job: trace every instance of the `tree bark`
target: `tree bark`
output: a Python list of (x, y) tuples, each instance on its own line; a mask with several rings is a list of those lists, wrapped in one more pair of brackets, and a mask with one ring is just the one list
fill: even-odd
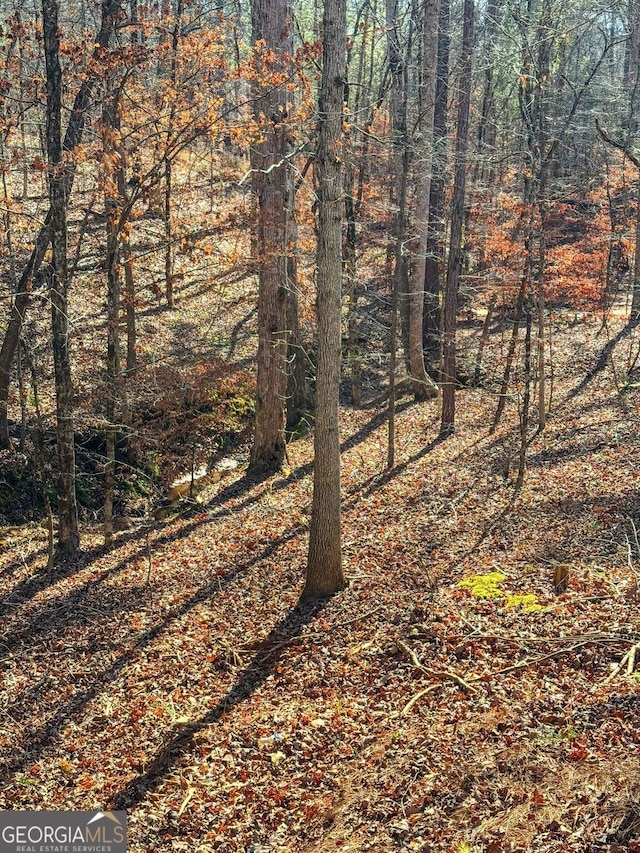
[(445, 190), (447, 151), (448, 79), (449, 71), (450, 33), (450, 0), (441, 0), (440, 9), (438, 39), (438, 56), (434, 119), (434, 152), (429, 207), (429, 221), (425, 267), (424, 346), (428, 369), (437, 369), (440, 355), (440, 341), (441, 319), (440, 313), (441, 269), (444, 257), (445, 213)]
[(107, 546), (111, 545), (113, 537), (113, 516), (116, 464), (116, 439), (117, 435), (116, 416), (120, 395), (119, 391), (120, 373), (120, 352), (119, 329), (121, 279), (120, 272), (120, 231), (119, 224), (121, 199), (120, 194), (125, 180), (121, 163), (115, 165), (120, 127), (118, 97), (116, 92), (108, 92), (103, 103), (103, 128), (104, 170), (106, 229), (107, 317), (107, 345), (106, 432), (105, 496), (104, 503), (104, 539)]
[(426, 372), (423, 347), (423, 325), (425, 277), (429, 219), (429, 207), (434, 141), (434, 120), (438, 49), (438, 25), (440, 0), (424, 0), (422, 75), (419, 96), (419, 111), (416, 132), (416, 157), (414, 161), (415, 205), (413, 227), (416, 233), (410, 279), (409, 308), (409, 363), (413, 394), (416, 400), (425, 400), (438, 394), (435, 384)]
[(456, 337), (457, 311), (459, 277), (462, 266), (462, 240), (466, 178), (466, 162), (471, 84), (472, 45), (474, 10), (473, 0), (465, 0), (463, 16), (462, 67), (460, 76), (452, 206), (450, 243), (447, 270), (443, 324), (442, 393), (441, 435), (452, 434), (455, 426)]
[(57, 490), (59, 519), (57, 555), (63, 559), (73, 556), (80, 548), (75, 488), (75, 460), (73, 414), (73, 391), (69, 353), (68, 312), (67, 300), (68, 286), (67, 241), (67, 184), (63, 154), (61, 121), (62, 103), (62, 75), (59, 53), (58, 8), (57, 0), (43, 0), (43, 32), (46, 70), (47, 110), (47, 153), (48, 161), (51, 222), (52, 268), (50, 292), (51, 299), (53, 354), (56, 392), (58, 480)]
[(410, 150), (407, 123), (407, 105), (406, 66), (401, 47), (398, 0), (386, 0), (387, 49), (391, 81), (390, 90), (391, 158), (390, 202), (394, 210), (392, 221), (392, 235), (388, 252), (395, 260), (394, 281), (400, 315), (400, 328), (408, 370), (409, 334), (408, 300), (409, 288), (409, 256), (405, 249), (407, 226), (407, 187), (410, 158)]
[(289, 217), (292, 212), (290, 166), (287, 159), (290, 145), (287, 121), (289, 95), (286, 86), (274, 84), (268, 79), (270, 73), (285, 74), (292, 51), (292, 14), (287, 0), (253, 0), (253, 42), (264, 42), (267, 49), (273, 52), (269, 62), (264, 54), (258, 53), (258, 61), (264, 58), (267, 68), (261, 87), (256, 93), (254, 115), (261, 128), (262, 141), (255, 144), (251, 153), (254, 187), (258, 200), (257, 246), (259, 278), (257, 379), (255, 429), (249, 468), (252, 473), (263, 474), (279, 470), (285, 458), (285, 401), (287, 389), (287, 312), (289, 264), (288, 259)]
[(344, 587), (341, 546), (340, 457), (339, 434), (339, 401), (341, 330), (340, 318), (342, 275), (342, 160), (341, 151), (345, 68), (346, 0), (325, 0), (323, 21), (324, 49), (319, 105), (319, 120), (316, 170), (318, 191), (317, 302), (318, 330), (318, 360), (316, 390), (316, 403), (314, 487), (307, 570), (303, 598), (331, 595)]

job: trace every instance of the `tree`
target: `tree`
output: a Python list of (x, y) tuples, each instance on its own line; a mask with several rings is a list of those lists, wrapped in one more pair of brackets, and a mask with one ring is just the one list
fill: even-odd
[(318, 204), (317, 290), (318, 352), (316, 388), (316, 416), (314, 440), (314, 485), (308, 558), (303, 598), (331, 595), (345, 586), (342, 564), (341, 535), (339, 403), (341, 337), (342, 233), (342, 137), (346, 28), (346, 0), (325, 0), (323, 20), (323, 60), (319, 99), (318, 134), (316, 165)]
[(420, 80), (414, 168), (415, 180), (414, 228), (417, 233), (414, 239), (415, 248), (409, 286), (409, 365), (414, 396), (419, 401), (436, 395), (437, 391), (435, 384), (426, 373), (423, 346), (423, 325), (426, 261), (428, 248), (429, 208), (434, 142), (434, 127), (438, 48), (438, 28), (440, 0), (425, 0), (424, 8), (421, 76)]
[(276, 471), (281, 467), (285, 456), (285, 400), (287, 389), (287, 308), (289, 284), (289, 218), (292, 214), (291, 196), (293, 185), (289, 160), (290, 148), (287, 117), (291, 108), (287, 69), (293, 50), (291, 9), (286, 0), (252, 0), (253, 32), (260, 84), (255, 94), (254, 114), (260, 136), (251, 149), (254, 190), (258, 200), (257, 244), (259, 279), (257, 380), (255, 429), (250, 462), (250, 471), (261, 474)]
[(58, 480), (57, 490), (59, 521), (57, 551), (61, 558), (71, 557), (80, 546), (75, 488), (75, 459), (73, 413), (73, 389), (69, 356), (68, 303), (67, 214), (66, 180), (62, 140), (62, 74), (60, 62), (60, 43), (57, 0), (43, 0), (43, 30), (46, 70), (47, 109), (46, 114), (46, 143), (49, 171), (52, 258), (50, 282), (50, 294), (52, 314), (52, 336), (56, 392)]
[(441, 0), (438, 30), (438, 49), (437, 72), (434, 114), (434, 147), (432, 176), (430, 184), (429, 223), (426, 249), (424, 295), (424, 348), (429, 367), (437, 370), (439, 366), (441, 314), (440, 298), (441, 292), (441, 267), (444, 256), (445, 204), (447, 148), (448, 85), (450, 41), (450, 0)]
[(451, 221), (451, 229), (447, 269), (443, 318), (442, 397), (441, 436), (453, 432), (455, 421), (456, 343), (456, 322), (459, 278), (462, 266), (462, 239), (467, 165), (466, 161), (471, 88), (471, 74), (474, 7), (473, 0), (464, 0), (461, 69), (458, 90), (458, 108)]

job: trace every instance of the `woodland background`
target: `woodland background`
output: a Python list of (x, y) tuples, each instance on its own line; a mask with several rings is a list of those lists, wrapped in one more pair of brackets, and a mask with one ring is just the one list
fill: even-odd
[(0, 41), (0, 219), (0, 447), (2, 742), (0, 806), (6, 809), (127, 808), (132, 850), (374, 851), (634, 851), (640, 849), (637, 671), (640, 502), (637, 483), (640, 289), (639, 4), (547, 0), (306, 2), (58, 3), (3, 5)]

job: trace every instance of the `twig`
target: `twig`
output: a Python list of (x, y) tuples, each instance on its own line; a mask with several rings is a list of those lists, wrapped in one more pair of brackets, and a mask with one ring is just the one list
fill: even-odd
[(636, 553), (640, 558), (640, 544), (638, 536), (638, 532), (634, 521), (632, 517), (630, 516), (627, 517), (632, 529), (634, 539), (634, 543), (636, 548)]
[(589, 641), (583, 641), (566, 648), (566, 647), (536, 658), (528, 659), (490, 673), (488, 675), (493, 676), (507, 673), (533, 665), (565, 653), (568, 651), (573, 651), (584, 645), (587, 645)]
[(626, 669), (627, 675), (631, 675), (635, 665), (635, 657), (637, 652), (640, 648), (640, 642), (637, 642), (627, 651), (620, 661), (614, 668), (611, 673), (606, 679), (605, 683), (609, 683), (615, 679), (626, 665)]
[[(399, 649), (409, 657), (416, 668), (428, 675), (435, 678), (451, 680), (463, 689), (469, 692), (474, 693), (478, 691), (474, 687), (457, 673), (449, 669), (433, 670), (423, 665), (413, 650), (405, 643), (401, 640), (397, 640), (397, 645)], [(479, 680), (477, 676), (471, 680)]]
[(406, 715), (411, 709), (421, 698), (437, 689), (442, 686), (440, 683), (438, 684), (433, 684), (425, 688), (417, 693), (404, 707), (401, 712), (401, 716)]

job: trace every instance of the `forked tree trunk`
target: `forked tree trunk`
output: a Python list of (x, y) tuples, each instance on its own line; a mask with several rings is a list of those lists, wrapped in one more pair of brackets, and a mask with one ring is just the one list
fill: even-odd
[(63, 155), (61, 123), (62, 103), (62, 74), (59, 55), (58, 0), (43, 0), (43, 30), (46, 70), (47, 110), (47, 150), (49, 170), (52, 258), (52, 271), (50, 289), (52, 316), (52, 339), (56, 393), (58, 481), (57, 489), (59, 520), (57, 551), (59, 557), (63, 559), (73, 556), (79, 549), (79, 535), (75, 488), (75, 460), (73, 414), (73, 391), (69, 353), (68, 310), (67, 298), (68, 286), (67, 241), (67, 204), (65, 170)]
[(346, 0), (324, 0), (323, 39), (324, 51), (319, 103), (319, 119), (316, 168), (318, 192), (317, 305), (318, 333), (318, 357), (316, 395), (314, 486), (307, 569), (303, 598), (331, 595), (345, 586), (342, 564), (341, 535), (339, 403), (341, 332), (342, 240), (342, 163), (336, 152), (340, 146), (342, 134), (346, 28)]

